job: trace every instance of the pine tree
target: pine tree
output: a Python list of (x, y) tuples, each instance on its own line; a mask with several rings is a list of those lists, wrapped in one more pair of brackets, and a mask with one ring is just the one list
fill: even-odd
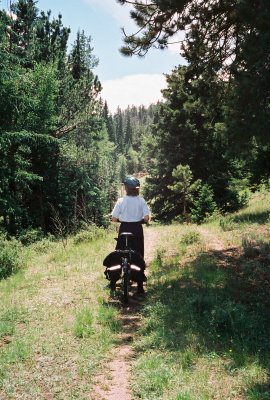
[[(232, 172), (229, 168), (229, 159), (248, 159), (249, 148), (252, 137), (256, 137), (258, 148), (258, 155), (257, 162), (253, 164), (257, 172), (252, 179), (257, 181), (269, 175), (269, 169), (266, 162), (261, 163), (261, 158), (265, 159), (269, 153), (269, 105), (270, 79), (269, 48), (270, 38), (269, 31), (270, 3), (266, 0), (258, 0), (234, 2), (230, 0), (211, 2), (199, 2), (195, 0), (172, 1), (162, 0), (150, 3), (134, 0), (131, 15), (132, 19), (138, 24), (139, 29), (137, 34), (125, 35), (122, 53), (129, 56), (134, 55), (144, 56), (153, 45), (161, 49), (166, 48), (171, 38), (178, 32), (185, 31), (185, 38), (179, 46), (179, 52), (187, 59), (188, 69), (186, 84), (190, 80), (196, 82), (198, 91), (192, 84), (191, 100), (187, 104), (191, 111), (201, 108), (203, 126), (199, 127), (199, 118), (197, 118), (196, 127), (199, 136), (204, 132), (206, 125), (213, 125), (213, 117), (216, 124), (224, 124), (226, 133), (227, 149), (222, 153), (219, 148), (217, 153), (222, 155), (225, 168), (218, 167), (226, 173), (218, 183), (215, 177), (210, 177), (216, 195), (226, 197), (224, 191), (228, 183), (229, 176)], [(243, 172), (249, 167), (243, 163)], [(118, 0), (122, 4), (129, 3), (125, 0)], [(211, 112), (211, 108), (216, 111), (216, 116)], [(197, 143), (202, 142), (202, 138), (197, 138)], [(176, 85), (173, 93), (178, 94)], [(220, 88), (215, 84), (220, 81)], [(205, 100), (207, 106), (202, 108)], [(204, 165), (201, 161), (197, 165)], [(195, 138), (192, 134), (191, 141)], [(218, 186), (223, 187), (219, 191)], [(214, 92), (210, 91), (213, 86)]]
[(65, 60), (67, 48), (67, 44), (70, 32), (69, 28), (63, 26), (62, 20), (62, 16), (63, 15), (59, 14), (57, 19), (53, 18), (51, 22), (51, 10), (46, 13), (42, 10), (37, 21), (35, 28), (35, 60), (39, 62), (42, 61), (49, 62), (53, 61), (57, 64), (59, 71), (63, 71), (65, 67)]
[(129, 111), (127, 117), (126, 127), (125, 132), (125, 143), (126, 151), (127, 151), (132, 147), (133, 143), (133, 132), (131, 123), (130, 110)]
[(98, 64), (98, 60), (93, 54), (93, 49), (91, 46), (91, 37), (86, 37), (84, 32), (77, 31), (77, 37), (70, 55), (69, 63), (70, 63), (72, 70), (72, 75), (75, 80), (79, 80), (87, 74), (91, 74), (92, 69)]
[(212, 216), (213, 214), (217, 209), (217, 205), (215, 201), (214, 200), (214, 194), (212, 189), (209, 185), (205, 184), (206, 185), (202, 185), (196, 198), (193, 202), (193, 206), (191, 209), (191, 220), (196, 223), (200, 223), (204, 221), (206, 218)]
[(108, 106), (106, 101), (105, 100), (104, 106), (103, 115), (105, 122), (109, 138), (111, 142), (116, 143), (116, 134), (114, 120), (112, 116), (109, 111)]
[(34, 32), (33, 28), (37, 21), (38, 17), (38, 10), (36, 6), (37, 1), (29, 0), (18, 0), (17, 2), (11, 3), (11, 11), (14, 16), (11, 20), (11, 25), (9, 37), (10, 39), (10, 52), (14, 54), (20, 58), (23, 65), (27, 66), (31, 66), (33, 62), (34, 56), (34, 47), (33, 42), (34, 36)]
[(64, 59), (67, 47), (67, 43), (70, 31), (69, 28), (63, 27), (61, 14), (59, 14), (58, 19), (54, 19), (50, 21), (51, 12), (49, 11), (46, 13), (42, 11), (39, 16), (39, 9), (36, 7), (37, 1), (29, 0), (19, 0), (11, 4), (11, 11), (14, 16), (11, 20), (9, 31), (10, 52), (20, 58), (21, 65), (32, 68), (34, 63), (42, 61), (49, 62), (57, 62), (59, 69), (63, 68)]
[(20, 230), (32, 227), (41, 227), (45, 232), (52, 231), (54, 215), (58, 215), (63, 224), (77, 228), (82, 220), (105, 225), (104, 214), (109, 212), (112, 200), (116, 195), (114, 169), (114, 146), (109, 142), (103, 115), (103, 108), (98, 97), (100, 90), (100, 83), (93, 71), (97, 61), (90, 45), (90, 38), (86, 38), (83, 32), (78, 34), (74, 47), (68, 55), (66, 46), (69, 30), (62, 25), (62, 16), (51, 20), (51, 12), (39, 12), (34, 1), (21, 0), (13, 3), (14, 20), (4, 11), (0, 12), (0, 165), (0, 218), (2, 225), (11, 235), (18, 234)]
[(115, 117), (116, 138), (117, 149), (119, 153), (124, 153), (124, 127), (122, 110), (118, 106), (117, 111)]
[(176, 193), (180, 201), (183, 206), (183, 217), (186, 218), (187, 213), (187, 209), (188, 203), (192, 203), (194, 194), (198, 190), (201, 184), (201, 180), (197, 180), (193, 182), (193, 175), (189, 165), (181, 165), (181, 164), (174, 168), (172, 172), (172, 176), (174, 179), (173, 184), (168, 186), (169, 189)]

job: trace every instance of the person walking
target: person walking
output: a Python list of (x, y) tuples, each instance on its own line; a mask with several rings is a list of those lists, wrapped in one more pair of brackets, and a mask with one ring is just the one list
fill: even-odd
[[(123, 239), (120, 235), (123, 232), (131, 232), (134, 236), (130, 247), (142, 256), (140, 257), (144, 258), (144, 237), (142, 224), (144, 223), (148, 224), (150, 220), (150, 210), (144, 198), (140, 194), (140, 181), (136, 178), (132, 176), (128, 176), (124, 179), (123, 183), (126, 193), (126, 195), (118, 199), (111, 214), (112, 218), (112, 222), (120, 222), (119, 234), (117, 239), (116, 250), (120, 250), (126, 248)], [(138, 284), (138, 292), (143, 293), (143, 281)]]
[[(150, 217), (150, 210), (144, 198), (139, 195), (140, 185), (140, 181), (132, 176), (129, 176), (124, 179), (123, 183), (126, 192), (126, 196), (119, 198), (116, 203), (111, 214), (113, 222), (120, 222), (119, 234), (123, 232), (130, 232), (134, 234), (133, 249), (136, 251), (144, 258), (144, 239), (142, 223), (149, 223)], [(116, 249), (123, 249), (124, 247), (120, 236), (118, 234)]]

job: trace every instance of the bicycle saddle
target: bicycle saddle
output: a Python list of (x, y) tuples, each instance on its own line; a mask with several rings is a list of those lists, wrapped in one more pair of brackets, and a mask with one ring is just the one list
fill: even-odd
[(128, 237), (132, 237), (135, 235), (133, 233), (127, 232), (122, 232), (122, 234), (121, 232), (119, 236)]

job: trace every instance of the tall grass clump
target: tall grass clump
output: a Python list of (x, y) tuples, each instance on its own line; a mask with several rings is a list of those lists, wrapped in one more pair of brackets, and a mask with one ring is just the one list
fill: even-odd
[(25, 323), (26, 321), (26, 312), (23, 310), (16, 307), (13, 307), (0, 313), (0, 338), (6, 336), (10, 336), (14, 334), (16, 329), (16, 324), (19, 323)]
[(222, 230), (223, 231), (225, 232), (234, 230), (236, 227), (236, 223), (234, 221), (233, 217), (229, 216), (224, 216), (219, 219), (219, 225)]
[(94, 320), (93, 312), (87, 307), (83, 307), (77, 314), (75, 320), (74, 331), (75, 337), (79, 338), (83, 338), (91, 336), (93, 334), (94, 330), (93, 326)]
[(93, 225), (86, 225), (83, 230), (79, 232), (74, 236), (73, 240), (74, 244), (78, 244), (88, 242), (90, 242), (99, 238), (101, 238), (105, 236), (106, 232), (104, 228), (96, 226), (97, 225), (91, 224)]
[[(5, 308), (0, 311), (0, 389), (2, 388), (9, 373), (9, 369), (11, 366), (24, 361), (30, 358), (32, 354), (32, 347), (29, 340), (22, 336), (19, 338), (17, 334), (19, 325), (26, 325), (28, 321), (28, 314), (26, 310), (20, 307), (10, 306), (9, 308)], [(0, 399), (1, 395), (1, 389), (0, 392)]]
[(33, 352), (32, 347), (29, 342), (23, 339), (16, 339), (11, 345), (10, 347), (6, 347), (1, 354), (0, 361), (7, 365), (13, 364), (17, 364), (18, 362), (22, 362), (30, 358), (31, 357)]
[(184, 244), (189, 245), (200, 242), (201, 236), (199, 232), (195, 231), (190, 231), (186, 233), (181, 237), (181, 239), (180, 243)]
[(270, 244), (266, 242), (264, 238), (262, 237), (256, 237), (253, 235), (244, 235), (242, 238), (242, 243), (243, 253), (246, 258), (254, 258), (260, 256), (262, 256), (269, 259), (270, 249)]
[(97, 321), (101, 326), (106, 327), (112, 332), (117, 334), (120, 330), (121, 325), (118, 318), (118, 312), (116, 308), (108, 305), (102, 304), (101, 304), (98, 310), (97, 319)]
[(77, 338), (84, 338), (89, 337), (101, 330), (105, 329), (112, 333), (118, 333), (120, 329), (120, 323), (118, 319), (118, 314), (117, 310), (113, 307), (105, 304), (100, 304), (97, 309), (91, 309), (85, 306), (79, 310), (75, 318), (74, 333)]
[(168, 386), (173, 376), (173, 371), (163, 354), (157, 354), (149, 352), (142, 356), (139, 361), (136, 365), (138, 372), (137, 378), (133, 382), (133, 388), (134, 392), (138, 395), (138, 398), (145, 399), (158, 399), (162, 397), (160, 397)]
[(4, 236), (0, 236), (0, 279), (4, 279), (16, 272), (22, 267), (24, 263), (24, 259), (22, 250), (22, 246), (16, 239), (7, 240)]
[(88, 306), (84, 306), (77, 312), (73, 329), (74, 335), (79, 340), (80, 366), (81, 373), (87, 371), (87, 376), (89, 379), (89, 374), (95, 374), (100, 367), (101, 363), (105, 360), (116, 341), (117, 334), (119, 333), (121, 327), (118, 317), (118, 312), (116, 308), (98, 300), (98, 303), (93, 304), (93, 303)]

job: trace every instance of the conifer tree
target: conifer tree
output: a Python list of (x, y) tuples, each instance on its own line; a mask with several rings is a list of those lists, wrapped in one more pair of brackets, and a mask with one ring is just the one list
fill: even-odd
[(78, 33), (76, 41), (69, 55), (66, 47), (69, 29), (62, 26), (62, 16), (51, 20), (51, 12), (39, 12), (34, 1), (26, 0), (13, 1), (13, 19), (4, 10), (0, 12), (0, 164), (0, 222), (10, 235), (17, 234), (23, 229), (40, 227), (46, 232), (53, 230), (53, 217), (55, 212), (64, 224), (72, 222), (74, 228), (79, 227), (80, 221), (93, 222), (100, 224), (105, 224), (104, 214), (108, 212), (111, 206), (111, 197), (116, 196), (113, 183), (114, 149), (104, 128), (103, 108), (98, 98), (100, 83), (93, 70), (97, 62), (90, 45), (90, 38), (85, 37), (84, 33)]
[(67, 44), (70, 32), (69, 28), (63, 26), (61, 13), (58, 16), (58, 18), (53, 18), (51, 22), (51, 11), (46, 12), (41, 11), (40, 15), (37, 21), (35, 28), (36, 35), (35, 36), (35, 61), (55, 62), (57, 64), (58, 70), (63, 72), (65, 65), (65, 59), (67, 48)]
[(215, 201), (214, 200), (214, 194), (212, 189), (209, 185), (205, 184), (204, 186), (203, 184), (199, 190), (198, 195), (194, 200), (193, 202), (193, 206), (191, 209), (191, 220), (196, 223), (200, 223), (202, 222), (208, 217), (212, 216), (213, 214), (217, 209), (217, 205)]
[(129, 111), (127, 115), (126, 127), (125, 132), (125, 140), (126, 150), (128, 151), (131, 146), (132, 148), (133, 142), (133, 132), (131, 123), (130, 110)]
[(183, 206), (183, 215), (185, 219), (187, 214), (187, 209), (188, 203), (192, 203), (194, 194), (198, 190), (201, 184), (201, 180), (193, 181), (193, 175), (189, 165), (180, 165), (173, 169), (172, 174), (173, 179), (173, 184), (168, 186), (169, 189), (176, 193), (179, 197), (179, 199)]
[(38, 16), (38, 10), (36, 6), (37, 1), (31, 0), (19, 0), (11, 4), (10, 10), (13, 15), (11, 19), (11, 26), (9, 35), (10, 43), (10, 52), (18, 56), (23, 64), (27, 66), (33, 65), (32, 64), (34, 56), (34, 47), (33, 43), (34, 39), (34, 32), (33, 28), (37, 22)]
[(11, 4), (11, 11), (13, 15), (10, 22), (9, 35), (9, 42), (10, 52), (18, 56), (21, 64), (27, 67), (33, 67), (34, 61), (56, 62), (59, 69), (63, 68), (64, 58), (66, 53), (67, 43), (70, 31), (69, 28), (63, 27), (61, 14), (59, 14), (57, 19), (50, 20), (51, 13), (49, 10), (46, 14), (43, 10), (39, 15), (38, 8), (36, 7), (37, 1), (31, 0), (19, 0)]
[(124, 153), (124, 124), (122, 111), (119, 106), (117, 109), (117, 111), (115, 117), (116, 136), (117, 149), (119, 153)]
[[(151, 47), (165, 48), (176, 33), (185, 30), (185, 37), (179, 45), (179, 51), (187, 61), (187, 66), (177, 68), (167, 77), (168, 87), (164, 92), (165, 102), (160, 111), (154, 133), (156, 137), (156, 147), (150, 151), (152, 157), (148, 194), (158, 206), (160, 215), (173, 213), (168, 201), (170, 195), (164, 186), (170, 185), (171, 171), (179, 164), (189, 164), (196, 179), (200, 178), (213, 188), (215, 199), (221, 208), (231, 210), (239, 206), (238, 195), (232, 182), (239, 176), (250, 177), (255, 182), (270, 176), (269, 164), (265, 162), (269, 152), (269, 86), (270, 78), (268, 21), (270, 16), (270, 4), (267, 0), (234, 2), (230, 0), (201, 2), (196, 0), (172, 1), (163, 0), (150, 2), (138, 0), (131, 1), (119, 0), (121, 4), (133, 4), (131, 16), (139, 27), (138, 34), (125, 35), (122, 53), (129, 56), (133, 55), (144, 56)], [(252, 162), (252, 173), (249, 155), (252, 141), (255, 136), (257, 145), (255, 157)]]
[(112, 116), (109, 111), (107, 102), (105, 100), (103, 114), (107, 130), (109, 138), (111, 142), (116, 143), (116, 134), (114, 120)]

